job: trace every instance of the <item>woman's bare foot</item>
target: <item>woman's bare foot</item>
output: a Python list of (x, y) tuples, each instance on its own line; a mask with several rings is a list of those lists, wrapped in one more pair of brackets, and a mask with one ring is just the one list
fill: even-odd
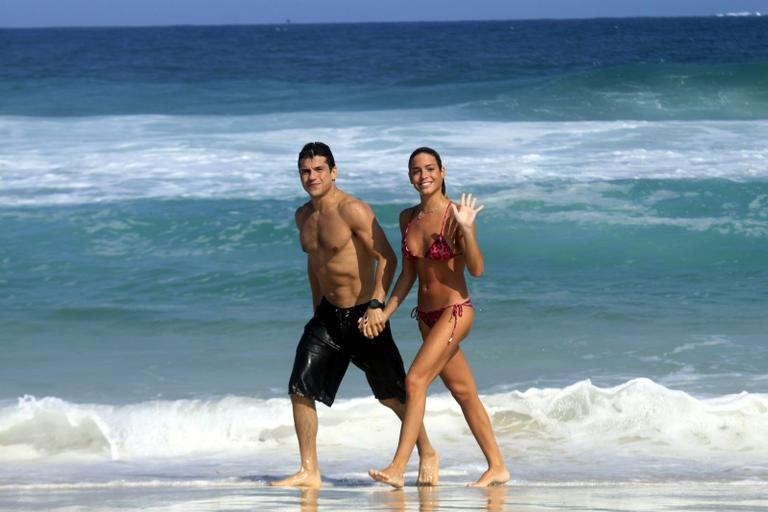
[(270, 483), (271, 486), (292, 487), (296, 487), (319, 488), (321, 485), (321, 479), (319, 470), (311, 471), (301, 469), (296, 473), (282, 480), (274, 481)]
[(417, 486), (435, 486), (438, 484), (439, 476), (439, 465), (440, 459), (438, 454), (435, 452), (430, 455), (420, 456), (419, 467), (419, 471), (417, 481)]
[(510, 479), (510, 475), (506, 467), (503, 466), (499, 468), (489, 468), (476, 482), (467, 485), (470, 487), (486, 487), (498, 485), (502, 485)]
[(404, 472), (399, 472), (391, 466), (390, 466), (381, 471), (372, 469), (368, 471), (370, 477), (379, 482), (387, 484), (397, 488), (402, 488), (404, 485)]

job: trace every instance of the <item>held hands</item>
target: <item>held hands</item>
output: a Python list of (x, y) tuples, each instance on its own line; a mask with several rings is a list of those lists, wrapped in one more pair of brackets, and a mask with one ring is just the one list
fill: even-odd
[(379, 335), (385, 329), (387, 318), (381, 308), (373, 308), (375, 309), (368, 308), (363, 316), (358, 321), (358, 328), (367, 338), (372, 339)]
[(464, 230), (470, 230), (475, 221), (476, 215), (485, 207), (482, 204), (476, 208), (477, 198), (471, 194), (462, 193), (460, 203), (458, 207), (452, 203), (451, 206), (454, 218), (460, 227)]

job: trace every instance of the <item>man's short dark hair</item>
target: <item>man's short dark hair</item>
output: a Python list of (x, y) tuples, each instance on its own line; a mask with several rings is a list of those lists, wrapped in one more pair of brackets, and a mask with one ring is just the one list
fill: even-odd
[(298, 156), (298, 162), (299, 170), (301, 167), (301, 162), (306, 159), (311, 159), (317, 156), (321, 156), (326, 158), (329, 168), (332, 169), (335, 167), (335, 161), (330, 148), (327, 144), (320, 142), (311, 142), (304, 145)]

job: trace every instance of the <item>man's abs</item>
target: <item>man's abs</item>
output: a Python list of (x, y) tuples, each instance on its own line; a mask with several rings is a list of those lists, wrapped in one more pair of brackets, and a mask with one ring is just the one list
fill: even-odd
[(317, 277), (321, 295), (325, 297), (333, 304), (341, 308), (351, 307), (370, 300), (374, 283), (373, 260), (367, 254), (360, 252), (354, 243), (349, 243), (343, 253), (336, 254), (326, 260), (310, 257), (310, 262)]

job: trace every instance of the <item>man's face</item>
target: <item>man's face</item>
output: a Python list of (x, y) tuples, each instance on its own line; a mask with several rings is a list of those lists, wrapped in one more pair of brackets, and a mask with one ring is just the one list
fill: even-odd
[(325, 156), (316, 156), (310, 159), (308, 158), (301, 161), (299, 167), (299, 172), (302, 185), (311, 198), (315, 198), (322, 197), (333, 188), (336, 175), (336, 167), (330, 168)]

